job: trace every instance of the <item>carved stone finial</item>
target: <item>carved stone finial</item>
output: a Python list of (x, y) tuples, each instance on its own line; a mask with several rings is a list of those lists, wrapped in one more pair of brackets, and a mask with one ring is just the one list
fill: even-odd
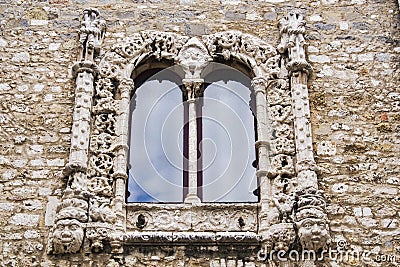
[(104, 38), (106, 28), (106, 24), (104, 20), (99, 19), (100, 14), (97, 10), (92, 8), (84, 9), (82, 18), (81, 27), (79, 31), (79, 51), (77, 61), (93, 61), (99, 54), (100, 48)]
[(281, 43), (279, 44), (278, 49), (279, 53), (284, 53), (288, 52), (289, 62), (287, 63), (287, 67), (291, 72), (302, 71), (309, 73), (312, 69), (311, 65), (306, 61), (304, 45), (305, 45), (304, 32), (305, 34), (305, 22), (302, 15), (294, 13), (289, 13), (287, 17), (280, 20)]

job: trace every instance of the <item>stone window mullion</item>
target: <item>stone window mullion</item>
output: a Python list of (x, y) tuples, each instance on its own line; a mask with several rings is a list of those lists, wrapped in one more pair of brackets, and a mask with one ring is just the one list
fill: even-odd
[(184, 203), (197, 203), (202, 202), (197, 194), (197, 186), (198, 160), (198, 156), (197, 123), (197, 106), (198, 98), (201, 94), (201, 89), (203, 85), (204, 81), (203, 79), (183, 79), (184, 92), (185, 92), (187, 96), (188, 109), (188, 122), (189, 127), (188, 142), (188, 158), (184, 160), (188, 160), (187, 168), (188, 176), (188, 194), (184, 198)]

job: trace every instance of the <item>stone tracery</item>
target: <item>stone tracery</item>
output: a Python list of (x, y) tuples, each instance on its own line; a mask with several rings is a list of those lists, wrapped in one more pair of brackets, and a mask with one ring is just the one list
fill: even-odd
[[(191, 39), (172, 33), (149, 31), (138, 33), (117, 44), (100, 58), (99, 50), (104, 37), (105, 25), (96, 9), (85, 10), (80, 32), (78, 61), (73, 68), (76, 79), (76, 96), (72, 132), (70, 157), (65, 172), (70, 180), (59, 209), (54, 228), (49, 240), (49, 252), (54, 254), (75, 253), (82, 249), (100, 252), (106, 242), (112, 245), (114, 253), (120, 252), (126, 236), (135, 236), (143, 230), (166, 231), (170, 229), (183, 232), (190, 230), (187, 222), (199, 232), (193, 238), (200, 238), (203, 232), (219, 227), (234, 232), (249, 231), (276, 249), (289, 250), (297, 234), (303, 249), (319, 250), (329, 244), (329, 236), (323, 198), (318, 190), (313, 156), (308, 101), (307, 76), (311, 69), (310, 64), (305, 60), (304, 47), (304, 21), (300, 15), (292, 14), (281, 21), (282, 42), (277, 49), (254, 36), (235, 31), (223, 32)], [(181, 64), (185, 73), (184, 85), (187, 92), (189, 101), (201, 95), (201, 72), (211, 60), (221, 61), (233, 59), (247, 66), (254, 74), (252, 85), (256, 95), (258, 139), (256, 145), (258, 152), (258, 175), (260, 190), (260, 203), (246, 208), (234, 204), (222, 207), (230, 212), (222, 212), (218, 204), (211, 206), (177, 206), (171, 210), (158, 209), (152, 210), (145, 205), (135, 207), (132, 211), (125, 207), (125, 189), (127, 176), (128, 128), (129, 103), (134, 87), (131, 77), (132, 71), (142, 62), (152, 57), (158, 60), (168, 60)], [(62, 228), (75, 233), (67, 246), (62, 238)], [(146, 221), (141, 228), (135, 224), (139, 217)], [(309, 228), (318, 228), (318, 235), (310, 234)], [(200, 202), (192, 197), (187, 203)], [(87, 242), (83, 247), (85, 230)], [(261, 210), (256, 219), (257, 207)], [(237, 224), (239, 217), (244, 225)], [(133, 230), (135, 234), (130, 234), (126, 229)], [(288, 68), (290, 76), (286, 75)]]

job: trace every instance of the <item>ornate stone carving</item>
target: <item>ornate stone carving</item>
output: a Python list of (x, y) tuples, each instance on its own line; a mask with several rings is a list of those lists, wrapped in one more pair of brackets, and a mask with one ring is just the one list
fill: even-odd
[(112, 158), (110, 155), (106, 154), (101, 154), (97, 155), (93, 155), (90, 160), (90, 170), (89, 172), (90, 176), (107, 176), (107, 175), (112, 168), (113, 167), (113, 163)]
[(242, 244), (256, 244), (260, 241), (260, 236), (254, 233), (250, 232), (200, 232), (202, 231), (194, 232), (162, 232), (153, 231), (149, 232), (127, 232), (125, 237), (126, 243), (131, 244), (141, 244), (145, 243), (152, 244), (158, 244), (162, 243), (171, 245), (172, 244), (192, 243), (194, 242), (198, 244), (200, 243), (205, 244), (231, 244), (236, 242), (240, 242)]
[[(127, 228), (136, 231), (151, 231), (155, 230), (172, 231), (222, 231), (255, 231), (257, 226), (256, 205), (226, 205), (212, 204), (195, 207), (191, 207), (186, 205), (173, 205), (169, 207), (153, 204), (143, 204), (135, 209), (128, 207)], [(136, 223), (141, 215), (144, 222), (140, 228)], [(243, 221), (241, 226), (239, 223), (241, 217)]]
[(293, 176), (294, 174), (294, 169), (293, 160), (291, 156), (283, 154), (278, 154), (271, 159), (271, 165), (269, 173), (270, 178), (271, 177), (275, 177), (283, 174), (289, 176)]
[(290, 91), (289, 84), (285, 79), (275, 79), (277, 80), (272, 80), (268, 86), (268, 92), (267, 96), (268, 104), (271, 106), (275, 105), (279, 105), (286, 106), (291, 105), (291, 95)]
[(83, 190), (72, 191), (72, 189), (67, 189), (62, 201), (57, 208), (56, 222), (55, 223), (50, 234), (48, 244), (48, 253), (56, 254), (71, 253), (75, 253), (79, 251), (82, 245), (84, 233), (84, 226), (81, 222), (86, 222), (88, 217), (87, 213), (88, 205), (87, 201), (81, 198)]
[(116, 221), (116, 216), (114, 212), (111, 207), (110, 201), (108, 198), (104, 197), (94, 197), (90, 199), (90, 206), (89, 210), (90, 216), (91, 221), (96, 222), (104, 222), (112, 224)]
[(275, 205), (278, 209), (279, 213), (279, 221), (282, 222), (289, 222), (292, 220), (291, 216), (293, 208), (294, 201), (294, 197), (291, 195), (289, 195), (281, 192), (273, 196), (273, 200)]
[(95, 115), (94, 118), (94, 125), (93, 134), (107, 133), (111, 135), (115, 135), (115, 127), (116, 121), (114, 113), (100, 113), (102, 114)]
[(51, 236), (49, 241), (50, 245), (48, 252), (54, 254), (75, 253), (79, 251), (82, 245), (84, 234), (84, 228), (81, 222), (75, 219), (63, 219), (58, 221), (53, 228), (52, 232), (52, 236)]
[(98, 224), (92, 224), (86, 228), (86, 238), (89, 240), (90, 244), (90, 248), (92, 251), (97, 253), (102, 251), (104, 246), (104, 241), (108, 238), (110, 231), (109, 227), (108, 225)]
[(278, 251), (282, 251), (287, 252), (290, 248), (292, 243), (294, 242), (296, 237), (296, 233), (293, 226), (293, 223), (278, 223), (280, 224), (275, 224), (270, 227), (267, 238), (267, 243), (269, 243), (272, 249), (277, 252)]
[(115, 87), (111, 80), (107, 78), (103, 78), (105, 79), (99, 79), (96, 85), (96, 97), (97, 97), (95, 105), (93, 108), (93, 113), (97, 114), (101, 113), (114, 112), (116, 111), (116, 107), (115, 102), (113, 98), (115, 90)]
[[(311, 131), (309, 120), (310, 114), (308, 99), (307, 77), (312, 68), (305, 59), (303, 34), (305, 30), (304, 23), (302, 16), (297, 14), (291, 14), (286, 18), (281, 20), (281, 43), (277, 48), (282, 55), (281, 66), (282, 71), (275, 80), (271, 80), (267, 88), (268, 111), (273, 125), (272, 138), (270, 142), (271, 154), (271, 166), (268, 175), (272, 182), (269, 188), (272, 194), (267, 206), (271, 212), (262, 209), (260, 216), (260, 231), (266, 243), (276, 250), (282, 249), (286, 252), (291, 249), (296, 249), (290, 245), (294, 242), (293, 225), (303, 250), (309, 249), (317, 252), (328, 245), (330, 241), (327, 223), (327, 217), (324, 210), (325, 201), (317, 189), (317, 177), (315, 171), (315, 162), (313, 157)], [(290, 80), (283, 76), (285, 68), (289, 70)], [(296, 167), (292, 163), (296, 161)]]
[[(78, 62), (72, 67), (76, 81), (76, 94), (71, 141), (71, 152), (66, 173), (69, 177), (68, 186), (58, 211), (54, 228), (49, 240), (52, 253), (77, 253), (82, 246), (84, 229), (86, 227), (87, 248), (94, 252), (102, 251), (105, 245), (110, 245), (113, 253), (121, 253), (121, 247), (123, 243), (158, 242), (234, 242), (242, 240), (258, 241), (257, 228), (265, 241), (269, 240), (274, 249), (288, 251), (294, 241), (294, 222), (302, 248), (319, 250), (329, 243), (325, 214), (317, 191), (303, 191), (304, 187), (316, 188), (315, 162), (313, 158), (308, 98), (307, 76), (312, 67), (305, 61), (304, 44), (304, 22), (302, 16), (291, 14), (281, 22), (282, 41), (279, 47), (280, 56), (274, 47), (253, 36), (236, 31), (231, 31), (191, 38), (172, 33), (147, 31), (135, 34), (114, 45), (110, 51), (101, 56), (100, 47), (104, 37), (105, 25), (96, 10), (89, 9), (84, 12), (80, 34)], [(186, 201), (192, 205), (158, 205), (154, 204), (124, 205), (128, 142), (128, 123), (129, 103), (134, 86), (131, 77), (133, 70), (148, 59), (181, 64), (185, 72), (184, 86), (188, 101), (193, 101), (202, 94), (201, 72), (210, 60), (238, 62), (249, 68), (254, 76), (252, 84), (256, 96), (258, 137), (257, 147), (259, 154), (257, 176), (260, 181), (260, 204), (203, 204), (198, 198)], [(195, 104), (189, 110), (191, 117), (195, 117)], [(196, 197), (197, 187), (192, 187), (192, 196)], [(196, 148), (197, 141), (193, 138), (191, 146)], [(136, 231), (125, 236), (126, 229)], [(193, 176), (194, 185), (198, 177)], [(174, 233), (158, 231), (179, 231)], [(208, 231), (222, 231), (212, 234)], [(72, 233), (63, 235), (63, 231)], [(286, 70), (290, 70), (290, 78)]]
[(308, 72), (312, 70), (311, 65), (306, 61), (304, 45), (305, 45), (305, 40), (303, 35), (305, 32), (305, 22), (301, 14), (293, 13), (289, 13), (287, 17), (280, 20), (281, 36), (281, 42), (277, 49), (281, 53), (289, 52), (288, 53), (289, 62), (287, 63), (287, 67), (291, 72), (300, 71), (298, 70)]
[(325, 201), (320, 191), (319, 191), (312, 187), (310, 188), (304, 189), (298, 193), (296, 198), (297, 204), (295, 208), (295, 220), (299, 238), (303, 249), (312, 250), (317, 252), (321, 249), (327, 249), (327, 246), (330, 244), (331, 240), (329, 233), (327, 222), (327, 216), (325, 212)]
[(93, 9), (88, 9), (84, 11), (79, 37), (79, 49), (78, 62), (75, 63), (72, 69), (76, 82), (75, 95), (75, 104), (73, 116), (73, 121), (71, 129), (71, 146), (69, 160), (66, 166), (64, 174), (68, 177), (68, 182), (61, 202), (57, 208), (57, 213), (55, 219), (55, 223), (49, 237), (48, 252), (54, 254), (71, 253), (75, 253), (79, 251), (82, 245), (84, 234), (84, 228), (88, 218), (88, 200), (92, 195), (88, 187), (88, 177), (86, 172), (88, 168), (88, 157), (90, 133), (90, 126), (94, 87), (94, 79), (98, 72), (97, 67), (94, 61), (99, 54), (100, 46), (104, 36), (105, 26), (105, 22), (98, 19), (99, 13)]
[(275, 105), (270, 107), (271, 116), (272, 116), (274, 122), (282, 122), (287, 123), (291, 122), (293, 118), (292, 115), (292, 108), (291, 106), (287, 106)]
[(152, 53), (156, 59), (171, 59), (175, 58), (179, 51), (187, 41), (189, 37), (182, 36), (172, 33), (167, 32), (149, 31), (144, 31), (142, 34), (143, 39), (147, 41), (146, 43), (152, 47)]
[(284, 138), (278, 138), (271, 141), (271, 153), (272, 155), (283, 154), (294, 155), (295, 153), (295, 148), (294, 141), (290, 139)]
[(207, 50), (205, 46), (201, 43), (199, 39), (195, 37), (193, 37), (183, 46), (178, 55), (176, 59), (177, 63), (181, 64), (185, 72), (185, 79), (200, 79), (201, 75), (201, 72), (205, 67), (212, 59)]
[(112, 135), (102, 132), (104, 133), (102, 133), (98, 135), (92, 135), (90, 145), (90, 150), (94, 152), (95, 151), (101, 152), (103, 153), (107, 153), (111, 152), (113, 148), (112, 146), (114, 142), (114, 138)]
[(112, 188), (110, 184), (109, 179), (105, 177), (92, 177), (88, 183), (88, 188), (93, 195), (108, 196), (106, 197), (112, 196)]
[(276, 75), (281, 70), (278, 66), (279, 57), (274, 57), (278, 54), (275, 48), (259, 39), (253, 36), (236, 31), (228, 31), (202, 37), (203, 41), (206, 45), (212, 57), (228, 60), (232, 57), (255, 70), (257, 76), (264, 76), (261, 74), (272, 75)]
[(97, 10), (92, 8), (88, 8), (83, 11), (83, 19), (81, 23), (81, 27), (79, 31), (79, 44), (78, 61), (86, 61), (84, 60), (93, 61), (99, 54), (100, 49), (104, 38), (106, 27), (105, 21), (99, 19), (100, 14)]

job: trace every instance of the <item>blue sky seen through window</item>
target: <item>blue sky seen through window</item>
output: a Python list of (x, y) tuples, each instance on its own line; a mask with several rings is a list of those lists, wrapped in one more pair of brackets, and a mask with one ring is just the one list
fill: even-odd
[[(256, 202), (257, 198), (253, 193), (257, 186), (255, 170), (251, 165), (255, 159), (255, 141), (254, 118), (249, 107), (251, 101), (250, 80), (238, 71), (231, 69), (228, 71), (216, 72), (209, 76), (208, 85), (204, 93), (201, 110), (202, 120), (202, 139), (199, 147), (201, 151), (201, 161), (203, 173), (203, 202)], [(137, 88), (133, 111), (131, 115), (131, 126), (129, 160), (130, 165), (128, 187), (130, 194), (127, 202), (183, 202), (183, 136), (184, 114), (182, 99), (182, 93), (177, 82), (170, 78), (171, 73), (161, 71)]]

